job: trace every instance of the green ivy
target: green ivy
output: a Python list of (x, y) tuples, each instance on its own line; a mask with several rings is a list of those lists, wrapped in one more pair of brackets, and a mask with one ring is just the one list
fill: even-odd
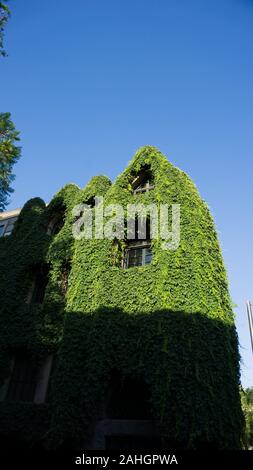
[[(1, 311), (0, 318), (1, 344), (0, 371), (2, 380), (8, 376), (8, 358), (15, 349), (24, 347), (39, 360), (44, 353), (56, 353), (56, 360), (49, 397), (50, 421), (44, 441), (45, 445), (59, 447), (69, 439), (79, 446), (92, 434), (99, 405), (105, 393), (112, 369), (118, 369), (125, 376), (143, 377), (149, 389), (151, 398), (150, 408), (164, 442), (178, 442), (183, 448), (194, 448), (204, 444), (221, 448), (239, 448), (243, 425), (239, 391), (239, 362), (238, 343), (227, 280), (214, 223), (207, 206), (201, 198), (195, 186), (187, 175), (175, 167), (154, 147), (143, 147), (136, 154), (127, 168), (112, 185), (106, 177), (100, 176), (93, 178), (84, 190), (69, 184), (56, 195), (47, 207), (40, 199), (32, 199), (24, 206), (12, 235), (1, 241), (0, 261), (2, 268), (0, 275)], [(122, 247), (109, 240), (74, 240), (72, 233), (73, 216), (72, 209), (77, 204), (89, 202), (96, 195), (105, 195), (105, 204), (120, 203), (126, 209), (129, 202), (181, 204), (181, 242), (177, 251), (163, 251), (160, 238), (152, 242), (153, 259), (150, 265), (122, 269), (118, 263)], [(31, 281), (31, 267), (45, 262), (49, 267), (49, 280), (43, 305), (32, 308), (25, 302)], [(145, 165), (149, 165), (154, 176), (155, 188), (149, 193), (133, 194), (131, 182)], [(64, 213), (64, 225), (58, 234), (53, 237), (47, 234), (48, 222), (59, 212)], [(2, 428), (0, 407), (0, 433), (7, 433), (6, 426)], [(120, 249), (115, 254), (115, 245)], [(22, 425), (26, 426), (25, 416)]]

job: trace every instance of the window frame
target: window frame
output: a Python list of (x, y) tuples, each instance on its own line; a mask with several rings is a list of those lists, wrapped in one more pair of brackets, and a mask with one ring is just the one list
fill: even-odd
[(154, 183), (154, 177), (150, 169), (144, 169), (136, 176), (132, 182), (132, 187), (134, 195), (141, 193), (149, 192), (149, 191), (153, 190), (155, 186)]
[[(33, 397), (31, 400), (9, 400), (8, 395), (10, 392), (10, 388), (15, 382), (12, 381), (15, 364), (18, 356), (13, 356), (10, 361), (10, 374), (6, 379), (4, 383), (0, 388), (0, 402), (17, 403), (28, 403), (41, 404), (47, 401), (47, 397), (49, 386), (49, 384), (53, 366), (53, 355), (47, 355), (40, 364), (33, 364), (35, 372), (35, 383)], [(29, 356), (27, 356), (27, 361), (31, 363)]]
[(6, 392), (5, 401), (10, 403), (25, 402), (33, 402), (36, 390), (37, 383), (38, 379), (38, 366), (34, 363), (31, 360), (27, 354), (23, 354), (17, 356), (14, 358), (10, 378)]
[[(123, 267), (124, 269), (128, 269), (134, 267), (143, 267), (151, 264), (152, 261), (152, 249), (150, 240), (140, 240), (136, 241), (134, 240), (129, 242), (128, 241), (128, 245), (125, 249), (125, 255), (123, 259)], [(141, 250), (142, 258), (142, 262), (139, 266), (139, 264), (129, 265), (130, 257), (130, 252), (133, 250)], [(146, 255), (148, 250), (150, 250), (151, 252), (151, 258), (150, 262), (146, 263)]]
[(35, 272), (30, 300), (30, 304), (33, 305), (43, 305), (48, 284), (49, 280), (49, 266), (47, 265), (40, 265)]
[(32, 266), (31, 270), (31, 274), (30, 285), (27, 295), (26, 302), (30, 307), (34, 306), (43, 305), (47, 288), (49, 281), (50, 266), (45, 264), (40, 265)]
[(155, 186), (151, 184), (150, 185), (150, 180), (146, 180), (148, 181), (141, 187), (141, 182), (140, 184), (135, 190), (134, 188), (134, 193), (135, 195), (139, 193), (144, 193), (149, 192), (154, 189)]
[(65, 223), (64, 214), (64, 213), (60, 214), (59, 214), (50, 220), (50, 221), (47, 228), (47, 234), (53, 237), (57, 235), (62, 229)]
[[(18, 216), (13, 216), (15, 217), (9, 217), (0, 221), (0, 227), (2, 228), (2, 232), (0, 232), (0, 237), (3, 237), (10, 236), (14, 228), (15, 223), (18, 219)], [(10, 228), (11, 226), (11, 230)]]

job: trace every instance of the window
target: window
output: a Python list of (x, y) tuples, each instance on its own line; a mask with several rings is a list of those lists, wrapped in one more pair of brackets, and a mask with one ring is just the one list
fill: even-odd
[(11, 375), (0, 389), (0, 401), (19, 402), (33, 402), (37, 404), (44, 403), (46, 400), (48, 387), (53, 361), (53, 356), (46, 356), (43, 361), (39, 363), (34, 362), (25, 351), (20, 351), (11, 361)]
[(54, 236), (58, 234), (62, 228), (64, 224), (64, 219), (63, 214), (61, 214), (53, 219), (49, 224), (47, 232), (50, 235)]
[(86, 204), (91, 208), (91, 209), (95, 207), (96, 200), (95, 202), (95, 196), (92, 196), (92, 197), (88, 199), (85, 203)]
[(62, 267), (61, 271), (62, 273), (62, 292), (65, 296), (66, 295), (68, 288), (69, 276), (71, 268), (70, 262), (66, 262)]
[(127, 240), (127, 246), (125, 252), (123, 267), (127, 268), (137, 266), (143, 266), (151, 263), (152, 259), (152, 251), (150, 239), (150, 222), (149, 218), (139, 220), (140, 224), (136, 218), (135, 223), (133, 226), (133, 232), (130, 240)]
[(134, 192), (134, 194), (138, 194), (146, 192), (148, 192), (154, 188), (154, 178), (152, 173), (150, 169), (150, 167), (146, 167), (138, 174), (140, 175), (136, 176), (132, 183), (132, 187)]
[(44, 265), (40, 266), (35, 268), (35, 269), (33, 286), (32, 286), (30, 298), (30, 303), (42, 304), (44, 299), (46, 289), (48, 282), (48, 273), (49, 269), (47, 265)]
[(14, 226), (15, 223), (17, 219), (17, 217), (12, 217), (8, 219), (6, 219), (2, 224), (1, 222), (0, 229), (0, 236), (8, 236), (12, 233)]
[(143, 266), (152, 262), (152, 251), (150, 245), (145, 242), (143, 243), (145, 244), (133, 243), (129, 243), (129, 245), (127, 249), (126, 250), (126, 267)]
[(7, 236), (9, 236), (12, 232), (14, 227), (15, 221), (16, 223), (17, 218), (12, 218), (8, 220), (7, 227), (6, 227), (4, 235)]
[(117, 370), (113, 370), (111, 373), (105, 406), (105, 411), (106, 419), (125, 419), (132, 420), (149, 419), (151, 418), (149, 389), (143, 379), (129, 376), (124, 376)]
[(15, 358), (15, 359), (11, 376), (7, 393), (6, 398), (7, 401), (25, 401), (29, 402), (33, 401), (35, 393), (37, 378), (37, 369), (35, 365), (31, 362), (25, 354), (22, 354)]

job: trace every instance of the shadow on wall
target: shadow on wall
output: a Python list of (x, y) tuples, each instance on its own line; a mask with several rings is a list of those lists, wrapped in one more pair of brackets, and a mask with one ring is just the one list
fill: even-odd
[(52, 417), (50, 433), (50, 445), (57, 447), (64, 443), (77, 448), (85, 447), (92, 439), (96, 425), (102, 419), (152, 419), (163, 447), (234, 449), (239, 448), (243, 424), (239, 393), (239, 380), (237, 336), (234, 326), (226, 323), (208, 318), (200, 313), (186, 314), (182, 312), (161, 311), (148, 314), (127, 314), (119, 310), (102, 308), (93, 314), (86, 314), (70, 312), (66, 314), (63, 340), (58, 356), (58, 361), (52, 388)]

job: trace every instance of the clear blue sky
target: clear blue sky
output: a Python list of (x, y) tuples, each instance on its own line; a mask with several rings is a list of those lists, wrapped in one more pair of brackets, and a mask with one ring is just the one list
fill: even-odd
[(242, 359), (242, 381), (245, 386), (253, 385), (253, 357), (251, 353), (245, 306), (246, 299), (253, 299), (252, 264), (253, 220), (252, 211), (253, 147), (253, 0), (76, 0), (71, 2), (66, 0), (11, 0), (10, 5), (13, 14), (7, 29), (5, 44), (10, 57), (0, 61), (0, 111), (10, 111), (22, 137), (23, 157), (15, 168), (16, 179), (10, 208), (21, 207), (28, 198), (39, 196), (49, 201), (55, 192), (67, 182), (74, 182), (83, 187), (94, 174), (106, 174), (113, 180), (125, 167), (137, 148), (145, 144), (156, 145), (177, 166), (186, 171), (193, 179), (213, 212), (217, 226), (229, 277), (233, 301), (238, 305), (236, 312)]

